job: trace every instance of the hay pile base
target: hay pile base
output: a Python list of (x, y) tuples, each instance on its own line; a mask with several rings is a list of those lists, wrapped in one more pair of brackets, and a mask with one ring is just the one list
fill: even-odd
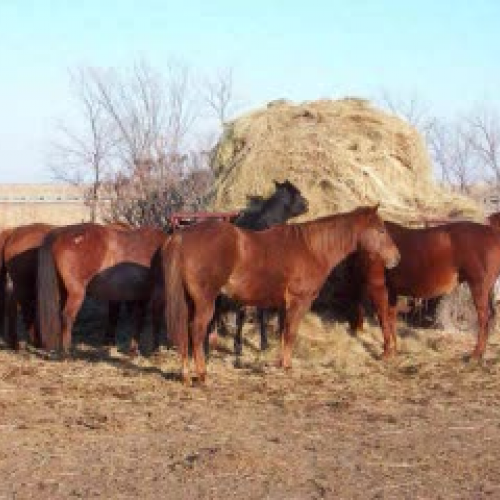
[(426, 149), (418, 132), (403, 120), (373, 108), (367, 101), (359, 99), (323, 100), (296, 105), (286, 101), (277, 101), (269, 104), (267, 108), (253, 112), (228, 124), (220, 141), (213, 153), (212, 167), (216, 176), (216, 185), (211, 203), (214, 210), (240, 209), (245, 206), (249, 195), (267, 195), (273, 191), (273, 180), (289, 179), (299, 187), (311, 204), (306, 219), (351, 209), (361, 204), (381, 203), (381, 214), (388, 219), (406, 222), (421, 218), (447, 218), (452, 217), (482, 220), (484, 216), (481, 209), (471, 200), (444, 190), (433, 182), (430, 162)]

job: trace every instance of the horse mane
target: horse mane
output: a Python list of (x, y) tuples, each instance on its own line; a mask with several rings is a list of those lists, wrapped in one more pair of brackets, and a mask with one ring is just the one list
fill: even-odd
[(338, 251), (345, 253), (355, 250), (357, 238), (360, 230), (365, 227), (373, 213), (373, 207), (360, 207), (350, 212), (334, 214), (326, 216), (310, 221), (301, 223), (291, 224), (288, 227), (300, 234), (306, 243), (316, 255), (328, 255), (333, 252)]

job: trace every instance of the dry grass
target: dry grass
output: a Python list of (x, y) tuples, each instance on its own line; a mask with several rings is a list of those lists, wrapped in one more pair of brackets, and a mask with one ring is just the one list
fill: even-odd
[(493, 335), (483, 364), (465, 363), (461, 356), (470, 350), (475, 339), (470, 335), (453, 335), (434, 330), (413, 330), (400, 323), (400, 355), (389, 362), (380, 362), (381, 336), (378, 326), (370, 325), (357, 337), (350, 336), (344, 323), (330, 323), (310, 314), (303, 322), (295, 351), (295, 367), (287, 374), (273, 367), (277, 346), (273, 337), (271, 352), (261, 355), (253, 325), (246, 326), (244, 354), (238, 369), (234, 365), (230, 338), (222, 338), (210, 361), (208, 387), (185, 389), (178, 380), (178, 360), (175, 352), (165, 351), (155, 357), (132, 360), (118, 353), (79, 345), (75, 360), (64, 362), (48, 361), (33, 351), (25, 354), (0, 350), (0, 498), (205, 498), (481, 498), (498, 496), (500, 464), (499, 429), (500, 351), (498, 332)]
[(299, 187), (310, 202), (310, 210), (306, 217), (310, 218), (351, 209), (358, 205), (381, 202), (381, 213), (389, 219), (400, 221), (413, 220), (417, 217), (439, 218), (448, 217), (462, 217), (482, 221), (485, 215), (475, 202), (442, 189), (433, 183), (429, 158), (421, 137), (410, 125), (398, 118), (373, 108), (367, 101), (359, 99), (344, 99), (336, 101), (322, 100), (296, 105), (286, 101), (277, 103), (244, 116), (227, 125), (224, 133), (214, 154), (212, 164), (217, 180), (212, 204), (214, 209), (239, 209), (247, 204), (247, 194), (268, 195), (273, 189), (273, 180), (289, 179)]

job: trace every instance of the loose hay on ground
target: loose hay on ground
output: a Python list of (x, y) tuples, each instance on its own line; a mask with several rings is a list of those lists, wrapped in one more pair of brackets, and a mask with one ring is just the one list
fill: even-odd
[[(478, 496), (478, 492), (498, 489), (498, 448), (483, 446), (498, 439), (500, 354), (497, 333), (493, 336), (485, 365), (465, 365), (459, 356), (468, 350), (453, 337), (438, 332), (416, 331), (418, 335), (443, 339), (438, 344), (411, 343), (412, 332), (404, 332), (403, 352), (388, 364), (377, 360), (382, 338), (378, 327), (370, 324), (358, 337), (351, 337), (343, 323), (331, 323), (308, 314), (301, 326), (294, 367), (289, 373), (271, 367), (278, 341), (272, 336), (273, 353), (259, 354), (256, 326), (246, 326), (243, 370), (232, 367), (232, 337), (221, 340), (221, 349), (214, 352), (209, 365), (209, 381), (207, 389), (187, 389), (169, 374), (180, 370), (176, 352), (164, 352), (150, 360), (131, 361), (113, 350), (109, 353), (89, 347), (78, 349), (76, 361), (62, 362), (47, 361), (32, 353), (23, 356), (0, 349), (0, 496), (57, 500), (70, 497), (132, 498), (153, 499), (166, 490), (171, 498), (217, 498), (235, 496), (250, 498), (366, 498), (366, 490), (385, 498)], [(447, 479), (435, 482), (436, 475)]]

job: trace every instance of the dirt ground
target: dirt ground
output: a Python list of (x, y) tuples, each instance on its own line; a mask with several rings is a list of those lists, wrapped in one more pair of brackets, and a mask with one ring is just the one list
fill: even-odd
[(381, 337), (378, 327), (370, 326), (357, 337), (350, 336), (344, 324), (331, 325), (309, 315), (303, 323), (295, 351), (294, 368), (286, 373), (273, 367), (277, 343), (264, 356), (256, 349), (256, 337), (248, 334), (242, 361), (237, 368), (230, 352), (231, 339), (222, 339), (210, 360), (208, 386), (188, 389), (179, 382), (176, 352), (164, 350), (157, 356), (132, 360), (116, 351), (78, 345), (74, 360), (48, 361), (37, 352), (15, 353), (0, 348), (0, 499), (45, 499), (92, 498), (119, 499), (197, 498), (280, 499), (404, 499), (500, 498), (500, 334), (493, 333), (483, 363), (464, 362), (463, 355), (473, 347), (474, 337), (431, 330), (413, 330), (401, 325), (400, 354), (390, 362), (380, 361)]

